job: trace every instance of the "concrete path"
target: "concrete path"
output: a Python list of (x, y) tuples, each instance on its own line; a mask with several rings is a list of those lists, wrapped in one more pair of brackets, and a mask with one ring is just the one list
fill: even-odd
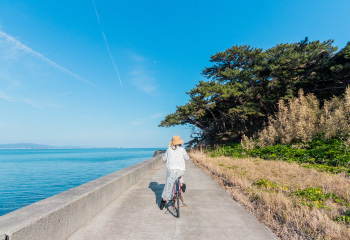
[(162, 211), (158, 207), (161, 198), (161, 194), (164, 186), (166, 175), (166, 167), (165, 163), (161, 163), (99, 214), (69, 238), (69, 240), (91, 240), (148, 239), (235, 239), (239, 240), (252, 239), (260, 240), (269, 239), (277, 239), (273, 233), (261, 224), (240, 205), (236, 202), (215, 182), (205, 173), (191, 161), (186, 161), (187, 172), (184, 178), (187, 185), (186, 193), (184, 193), (184, 200), (188, 207), (181, 208), (181, 217), (177, 218), (173, 216), (171, 206), (168, 212), (166, 208)]

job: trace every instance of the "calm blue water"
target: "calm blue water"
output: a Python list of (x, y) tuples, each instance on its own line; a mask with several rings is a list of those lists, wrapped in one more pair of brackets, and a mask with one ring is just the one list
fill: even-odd
[(28, 205), (98, 178), (142, 161), (152, 157), (156, 149), (54, 149), (48, 149), (42, 150), (26, 149), (16, 150), (0, 150), (0, 216)]

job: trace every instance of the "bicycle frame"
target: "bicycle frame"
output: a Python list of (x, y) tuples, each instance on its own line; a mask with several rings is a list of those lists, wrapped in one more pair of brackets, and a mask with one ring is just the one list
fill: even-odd
[(181, 184), (179, 180), (180, 179), (177, 179), (174, 184), (174, 205), (173, 205), (177, 213), (177, 216), (179, 219), (180, 215), (180, 199), (183, 204), (183, 201), (181, 188)]
[(178, 178), (175, 182), (174, 187), (174, 196), (175, 198), (178, 197), (182, 198), (181, 184)]

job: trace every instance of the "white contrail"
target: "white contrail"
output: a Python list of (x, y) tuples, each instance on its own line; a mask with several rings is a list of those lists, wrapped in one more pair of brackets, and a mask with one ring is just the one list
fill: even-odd
[(33, 107), (40, 108), (45, 107), (60, 108), (64, 108), (62, 106), (50, 103), (45, 101), (46, 102), (40, 101), (41, 102), (37, 101), (31, 99), (15, 97), (10, 96), (5, 93), (1, 91), (0, 92), (0, 98), (9, 102), (15, 102), (24, 103), (29, 105)]
[(91, 84), (91, 82), (90, 82), (79, 75), (75, 73), (74, 73), (60, 65), (47, 58), (41, 54), (33, 50), (27, 46), (23, 44), (11, 36), (0, 30), (0, 38), (4, 38), (7, 42), (9, 42), (14, 45), (17, 50), (21, 50), (27, 53), (36, 57), (37, 57), (44, 62), (45, 62), (57, 69), (81, 81), (86, 83)]
[(113, 65), (117, 74), (118, 78), (119, 79), (121, 88), (122, 88), (122, 82), (120, 77), (119, 72), (117, 68), (113, 57), (107, 42), (107, 40), (103, 30), (101, 26), (100, 19), (95, 5), (94, 0), (92, 0), (93, 5), (97, 18), (100, 29), (101, 32), (105, 43), (106, 48), (108, 52)]

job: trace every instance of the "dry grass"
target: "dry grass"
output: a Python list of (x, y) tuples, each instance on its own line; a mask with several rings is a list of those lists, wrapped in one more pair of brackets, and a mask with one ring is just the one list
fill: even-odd
[(315, 96), (311, 94), (304, 96), (303, 90), (299, 90), (299, 97), (290, 100), (286, 103), (282, 100), (279, 101), (278, 106), (278, 112), (269, 118), (268, 126), (259, 133), (260, 145), (263, 146), (274, 145), (277, 141), (283, 144), (287, 144), (293, 141), (298, 141), (307, 142), (311, 141), (313, 136), (317, 133), (317, 121), (320, 115), (319, 102)]
[[(342, 175), (332, 175), (318, 172), (313, 169), (305, 169), (296, 164), (279, 161), (268, 161), (255, 158), (235, 159), (228, 157), (222, 157), (212, 158), (199, 151), (192, 151), (190, 154), (194, 162), (201, 167), (227, 190), (235, 200), (241, 203), (248, 210), (253, 213), (256, 217), (273, 231), (282, 239), (350, 239), (350, 231), (349, 224), (339, 223), (334, 219), (346, 211), (345, 203), (350, 203), (350, 179)], [(313, 207), (306, 206), (301, 203), (303, 199), (292, 194), (298, 190), (302, 190), (310, 187), (314, 188), (318, 187), (325, 193), (331, 193), (336, 195), (344, 201), (343, 203), (337, 203), (331, 198), (319, 203)], [(263, 181), (267, 181), (267, 184), (256, 184)]]
[[(323, 134), (326, 140), (336, 136), (344, 137), (344, 141), (348, 140), (347, 135), (350, 131), (350, 88), (348, 87), (342, 97), (334, 97), (330, 100), (325, 102), (323, 107), (321, 109), (319, 102), (315, 96), (311, 94), (304, 96), (303, 91), (299, 90), (299, 97), (286, 101), (280, 100), (278, 104), (278, 110), (274, 116), (270, 116), (266, 127), (256, 134), (258, 135), (259, 142), (257, 143), (260, 147), (271, 146), (277, 143), (288, 144), (292, 142), (301, 142), (306, 143), (310, 141), (317, 135)], [(247, 149), (251, 148), (252, 139), (244, 137), (242, 141), (242, 146)]]
[(340, 133), (344, 132), (348, 132), (350, 128), (350, 88), (348, 87), (343, 97), (344, 98), (339, 98), (335, 97), (329, 101), (326, 101), (323, 108), (320, 116), (319, 125), (320, 131), (323, 131), (325, 134), (325, 139), (329, 139)]

